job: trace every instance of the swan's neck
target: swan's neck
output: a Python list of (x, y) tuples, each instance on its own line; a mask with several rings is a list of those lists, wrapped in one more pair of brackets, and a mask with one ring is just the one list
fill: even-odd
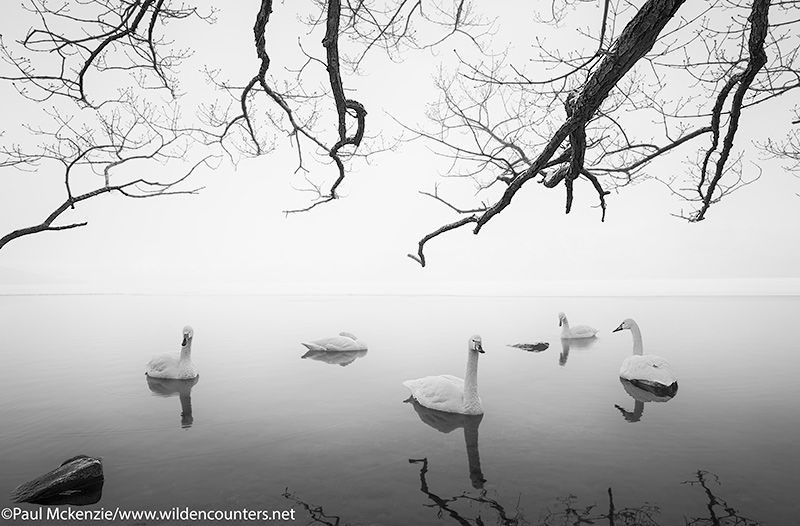
[(562, 338), (568, 338), (570, 333), (570, 328), (569, 323), (565, 317), (563, 320), (562, 318), (562, 329), (561, 334)]
[(643, 355), (643, 345), (641, 332), (637, 324), (633, 323), (630, 328), (632, 334), (633, 340), (633, 355)]
[(468, 357), (466, 373), (464, 381), (464, 408), (467, 414), (472, 414), (479, 413), (481, 409), (480, 400), (478, 396), (477, 374), (478, 356), (478, 352), (470, 350), (468, 353)]
[(191, 355), (192, 339), (188, 339), (187, 344), (181, 347), (180, 358), (180, 362), (187, 362), (191, 360)]

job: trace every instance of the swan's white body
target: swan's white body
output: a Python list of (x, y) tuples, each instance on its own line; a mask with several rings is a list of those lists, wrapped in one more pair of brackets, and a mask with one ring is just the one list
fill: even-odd
[(592, 338), (596, 336), (598, 330), (586, 325), (578, 325), (571, 327), (565, 314), (562, 311), (559, 315), (559, 326), (562, 327), (561, 338), (564, 339), (573, 339)]
[(191, 353), (193, 334), (193, 330), (189, 325), (183, 328), (183, 335), (182, 348), (180, 352), (163, 353), (155, 356), (148, 362), (146, 374), (153, 378), (159, 378), (185, 380), (197, 377), (199, 373), (197, 368), (191, 360)]
[(427, 408), (445, 412), (472, 415), (484, 414), (477, 388), (477, 366), (479, 353), (483, 353), (481, 336), (475, 335), (470, 338), (468, 345), (468, 355), (466, 375), (464, 380), (451, 375), (431, 376), (403, 382), (405, 386), (409, 388), (412, 396), (418, 403)]
[(663, 358), (653, 355), (643, 355), (642, 333), (635, 321), (629, 318), (623, 321), (613, 332), (627, 329), (631, 331), (633, 338), (633, 355), (628, 357), (624, 360), (619, 374), (621, 378), (628, 380), (639, 386), (647, 386), (659, 388), (677, 386), (677, 379), (669, 364)]
[(366, 351), (367, 347), (365, 343), (357, 339), (356, 335), (346, 332), (341, 332), (338, 336), (323, 338), (309, 342), (301, 342), (305, 347), (313, 351)]

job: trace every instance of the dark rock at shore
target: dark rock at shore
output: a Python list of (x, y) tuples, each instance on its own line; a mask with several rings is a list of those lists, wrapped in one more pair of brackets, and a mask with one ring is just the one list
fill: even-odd
[(11, 492), (10, 497), (11, 502), (24, 502), (44, 504), (73, 504), (80, 505), (91, 504), (99, 501), (104, 478), (101, 459), (82, 455), (78, 455), (65, 461), (57, 468), (34, 479), (20, 485)]

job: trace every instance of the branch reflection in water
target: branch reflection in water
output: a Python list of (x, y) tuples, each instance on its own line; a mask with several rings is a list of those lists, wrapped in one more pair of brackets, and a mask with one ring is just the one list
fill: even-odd
[[(493, 524), (500, 526), (529, 526), (533, 524), (526, 519), (520, 506), (521, 496), (514, 505), (513, 512), (509, 512), (498, 499), (489, 497), (487, 490), (481, 489), (478, 496), (465, 494), (444, 498), (430, 490), (427, 480), (429, 462), (427, 458), (419, 459), (409, 459), (409, 464), (420, 464), (420, 491), (433, 503), (424, 506), (438, 509), (436, 516), (439, 521), (446, 517), (463, 526), (486, 526)], [(642, 506), (617, 509), (612, 488), (607, 488), (607, 508), (603, 509), (595, 502), (584, 507), (578, 505), (578, 497), (572, 494), (556, 499), (556, 504), (545, 508), (539, 517), (538, 526), (580, 526), (603, 523), (609, 526), (668, 526), (657, 521), (661, 508), (656, 504), (645, 502)], [(694, 479), (681, 483), (691, 486), (698, 486), (702, 488), (707, 499), (708, 516), (684, 518), (685, 526), (762, 526), (761, 522), (745, 517), (712, 491), (712, 485), (721, 486), (719, 479), (715, 474), (698, 469)], [(310, 518), (309, 524), (316, 523), (331, 526), (348, 526), (352, 523), (341, 523), (341, 517), (327, 514), (321, 506), (306, 502), (287, 490), (281, 495), (306, 510)]]
[(186, 429), (191, 427), (193, 423), (193, 419), (191, 399), (191, 391), (193, 387), (199, 380), (199, 376), (186, 380), (155, 378), (146, 375), (147, 383), (150, 390), (154, 395), (162, 397), (171, 397), (178, 395), (180, 400), (181, 410), (181, 427)]
[(615, 508), (612, 489), (608, 488), (607, 492), (608, 498), (608, 511), (603, 513), (596, 509), (598, 504), (593, 504), (583, 508), (574, 507), (577, 500), (576, 495), (571, 495), (557, 499), (557, 503), (552, 512), (550, 509), (540, 517), (540, 526), (576, 526), (586, 524), (592, 524), (596, 521), (607, 521), (610, 526), (660, 526), (652, 517), (660, 512), (660, 508), (656, 505), (646, 503), (640, 507), (627, 507), (619, 510)]
[[(487, 496), (488, 492), (482, 488), (479, 496), (473, 496), (465, 493), (461, 495), (445, 499), (430, 491), (426, 478), (428, 470), (428, 458), (422, 459), (409, 459), (409, 463), (416, 464), (422, 464), (420, 471), (420, 489), (434, 504), (428, 506), (440, 508), (437, 517), (441, 518), (444, 511), (458, 523), (467, 526), (474, 524), (480, 526), (490, 524), (490, 519), (488, 515), (482, 515), (481, 511), (487, 509), (497, 514), (497, 520), (496, 524), (504, 526), (521, 526), (530, 524), (524, 517), (518, 504), (511, 516), (498, 501)], [(454, 505), (464, 501), (468, 504), (479, 504), (477, 516), (473, 519), (467, 518), (464, 513), (457, 510)], [(475, 506), (469, 506), (471, 510)]]
[(427, 408), (418, 403), (412, 396), (403, 402), (412, 404), (420, 419), (426, 424), (442, 433), (449, 433), (458, 428), (463, 428), (471, 483), (474, 488), (482, 489), (486, 481), (481, 470), (478, 442), (478, 428), (484, 415), (468, 415), (452, 413), (448, 413)]
[(650, 402), (665, 403), (672, 399), (677, 392), (677, 385), (674, 389), (666, 388), (661, 389), (650, 386), (638, 386), (626, 379), (620, 378), (620, 382), (627, 393), (635, 400), (634, 409), (632, 412), (627, 410), (618, 404), (614, 406), (622, 413), (623, 417), (627, 422), (632, 423), (640, 421), (643, 415), (644, 407), (645, 403)]
[[(608, 487), (608, 512), (600, 512), (596, 503), (582, 508), (576, 507), (577, 496), (573, 495), (559, 499), (553, 510), (550, 510), (540, 518), (540, 526), (579, 526), (602, 521), (610, 526), (663, 526), (655, 518), (661, 510), (659, 506), (647, 503), (639, 507), (627, 507), (619, 510), (615, 508), (612, 489)], [(708, 483), (710, 478), (720, 485), (718, 477), (710, 472), (699, 470), (695, 473), (695, 480), (686, 481), (681, 484), (698, 485), (702, 487), (708, 500), (708, 517), (683, 518), (686, 526), (761, 526), (760, 522), (742, 516), (724, 500), (713, 493)]]
[(714, 494), (709, 486), (709, 480), (713, 479), (717, 486), (721, 486), (718, 475), (702, 470), (698, 470), (695, 475), (697, 480), (686, 481), (682, 483), (692, 486), (698, 485), (703, 488), (708, 500), (707, 509), (710, 516), (706, 517), (694, 518), (685, 522), (687, 526), (695, 525), (700, 526), (761, 526), (760, 522), (755, 520), (743, 517), (723, 499)]
[(329, 526), (350, 526), (350, 523), (341, 524), (341, 517), (332, 515), (325, 514), (324, 509), (320, 506), (303, 501), (297, 497), (294, 493), (290, 493), (287, 487), (282, 496), (287, 499), (292, 501), (296, 504), (305, 509), (309, 516), (311, 521), (307, 524), (317, 523)]

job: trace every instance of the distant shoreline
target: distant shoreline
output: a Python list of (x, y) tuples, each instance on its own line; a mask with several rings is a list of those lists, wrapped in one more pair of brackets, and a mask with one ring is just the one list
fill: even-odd
[(495, 281), (475, 282), (430, 282), (292, 283), (154, 283), (52, 284), (0, 284), (0, 296), (124, 295), (165, 296), (215, 295), (222, 296), (395, 296), (560, 297), (631, 297), (782, 296), (789, 297), (800, 296), (800, 278), (750, 278), (746, 279), (680, 279), (658, 280), (540, 281), (512, 282)]

